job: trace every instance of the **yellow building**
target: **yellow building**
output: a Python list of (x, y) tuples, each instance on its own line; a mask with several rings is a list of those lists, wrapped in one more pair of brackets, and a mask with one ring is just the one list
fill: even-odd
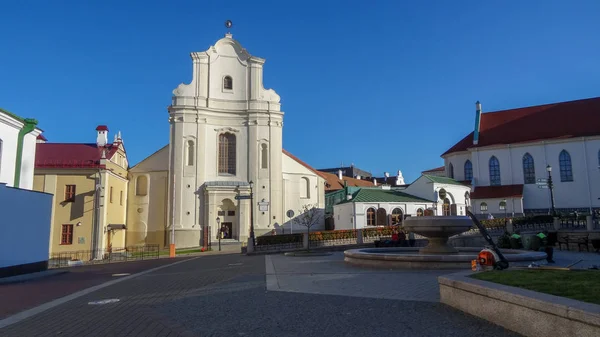
[(50, 254), (78, 251), (91, 251), (90, 259), (101, 259), (109, 252), (120, 252), (126, 247), (125, 229), (128, 191), (128, 179), (127, 175), (128, 161), (120, 134), (114, 136), (114, 143), (108, 143), (108, 128), (102, 124), (96, 128), (97, 133), (96, 143), (48, 143), (43, 136), (38, 137), (34, 176), (34, 190), (53, 194), (52, 221), (50, 236)]

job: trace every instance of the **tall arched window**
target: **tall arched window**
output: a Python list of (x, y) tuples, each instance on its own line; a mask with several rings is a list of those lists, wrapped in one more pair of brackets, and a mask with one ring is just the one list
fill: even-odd
[(219, 149), (218, 174), (227, 174), (236, 175), (236, 138), (234, 134), (230, 133), (224, 133), (219, 136)]
[(506, 201), (500, 201), (499, 205), (499, 209), (504, 211), (505, 209), (506, 211)]
[(483, 202), (480, 205), (480, 211), (483, 212), (487, 212), (488, 208), (488, 207), (487, 203)]
[(146, 176), (145, 175), (141, 175), (136, 178), (136, 187), (135, 185), (136, 196), (146, 196), (148, 192), (148, 180)]
[(492, 156), (489, 161), (489, 171), (490, 185), (493, 186), (497, 186), (501, 185), (500, 171), (500, 167), (498, 159), (494, 156)]
[(454, 177), (454, 171), (453, 164), (451, 163), (449, 163), (449, 177), (453, 179)]
[(303, 198), (310, 198), (310, 180), (306, 177), (302, 177), (300, 181), (300, 197)]
[(188, 141), (187, 142), (187, 166), (192, 166), (194, 165), (194, 161), (195, 151), (194, 141), (190, 140)]
[(464, 165), (464, 180), (471, 181), (473, 178), (473, 171), (472, 164), (470, 160), (467, 160)]
[(369, 208), (366, 213), (367, 217), (367, 226), (375, 226), (376, 222), (376, 210), (373, 208)]
[(227, 90), (232, 90), (233, 86), (232, 81), (232, 77), (230, 76), (225, 76), (223, 80), (223, 88)]
[(423, 216), (424, 214), (424, 212), (422, 208), (418, 208), (416, 212), (416, 215), (419, 216)]
[(387, 224), (387, 213), (385, 209), (383, 208), (379, 208), (377, 209), (376, 218), (377, 226), (386, 226)]
[(527, 184), (535, 184), (536, 182), (535, 173), (534, 160), (532, 156), (528, 153), (526, 153), (523, 157), (522, 161), (524, 178), (524, 183)]
[(267, 144), (263, 144), (265, 143), (261, 144), (261, 168), (266, 169), (268, 168), (268, 149)]
[(398, 208), (394, 208), (392, 212), (392, 224), (395, 225), (399, 224), (402, 222), (403, 214), (402, 209)]
[(568, 182), (573, 181), (572, 166), (570, 154), (565, 150), (562, 150), (559, 155), (559, 159), (560, 173), (561, 182)]

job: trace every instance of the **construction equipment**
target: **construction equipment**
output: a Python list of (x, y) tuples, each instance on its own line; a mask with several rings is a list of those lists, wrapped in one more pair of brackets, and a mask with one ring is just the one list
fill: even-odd
[[(510, 266), (508, 261), (501, 252), (486, 229), (472, 213), (468, 210), (466, 210), (466, 213), (471, 219), (477, 227), (484, 238), (488, 244), (485, 249), (480, 252), (478, 256), (479, 264), (483, 266), (490, 266), (497, 270), (501, 270), (506, 269)], [(484, 260), (484, 264), (482, 264), (481, 258), (485, 259)]]

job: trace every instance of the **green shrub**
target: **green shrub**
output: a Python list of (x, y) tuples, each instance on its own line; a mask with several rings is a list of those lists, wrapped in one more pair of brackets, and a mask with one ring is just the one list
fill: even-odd
[(498, 238), (497, 244), (499, 248), (511, 248), (510, 236), (509, 233), (505, 232), (503, 235)]
[(291, 234), (275, 235), (271, 235), (256, 237), (256, 245), (261, 245), (259, 246), (266, 245), (283, 244), (298, 243), (302, 243), (303, 237), (303, 233), (297, 234)]

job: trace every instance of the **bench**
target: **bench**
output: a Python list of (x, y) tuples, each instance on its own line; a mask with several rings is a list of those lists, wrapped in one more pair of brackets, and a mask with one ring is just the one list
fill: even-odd
[(581, 251), (581, 246), (583, 245), (589, 253), (589, 234), (570, 234), (563, 236), (559, 236), (557, 241), (559, 245), (559, 249), (562, 250), (562, 245), (564, 244), (565, 245), (567, 250), (569, 250), (569, 244), (577, 244), (578, 246), (578, 251)]

